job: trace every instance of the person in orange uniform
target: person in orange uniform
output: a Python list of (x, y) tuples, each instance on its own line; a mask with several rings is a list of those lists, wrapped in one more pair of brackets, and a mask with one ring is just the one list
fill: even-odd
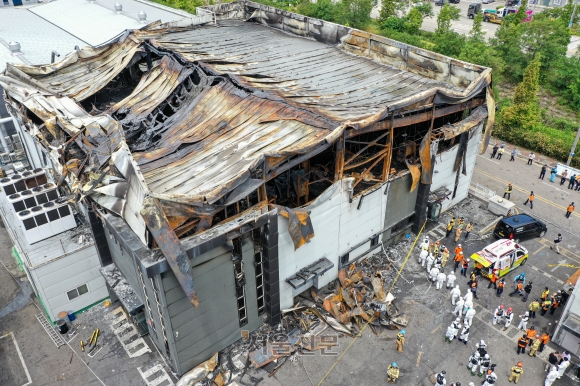
[(488, 289), (491, 288), (492, 284), (494, 287), (494, 289), (497, 289), (497, 284), (496, 284), (499, 277), (496, 272), (496, 270), (494, 270), (490, 276), (490, 278), (489, 276), (490, 282), (488, 286)]
[[(454, 265), (454, 272), (456, 271), (463, 260), (464, 259), (464, 255), (461, 253), (456, 253), (454, 257), (455, 264)], [(457, 248), (456, 249), (457, 251)]]
[(528, 201), (530, 204), (530, 208), (533, 209), (533, 201), (535, 197), (534, 193), (532, 190), (528, 198), (524, 203), (524, 205), (527, 205)]
[(540, 348), (539, 346), (539, 351), (542, 352), (545, 346), (548, 342), (550, 338), (549, 334), (548, 334), (544, 332), (540, 339), (541, 339)]
[(575, 209), (574, 202), (573, 202), (567, 207), (566, 218), (570, 218), (570, 216), (574, 210)]
[(531, 345), (536, 335), (536, 331), (534, 326), (531, 326), (530, 328), (526, 330), (526, 335), (528, 339), (528, 344), (530, 344)]

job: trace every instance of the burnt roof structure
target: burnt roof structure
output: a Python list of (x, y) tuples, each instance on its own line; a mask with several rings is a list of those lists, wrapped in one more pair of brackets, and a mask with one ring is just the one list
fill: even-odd
[[(395, 151), (403, 148), (402, 165), (422, 166), (422, 183), (429, 180), (432, 140), (448, 140), (481, 123), (489, 115), (485, 138), (488, 142), (493, 120), (493, 99), (490, 92), (491, 70), (354, 29), (244, 1), (199, 8), (198, 17), (164, 24), (155, 23), (120, 37), (116, 42), (97, 48), (83, 48), (66, 56), (61, 62), (38, 66), (9, 63), (0, 81), (13, 114), (50, 156), (56, 174), (76, 198), (91, 200), (98, 208), (122, 217), (144, 244), (161, 250), (194, 306), (196, 302), (190, 267), (183, 245), (196, 237), (212, 238), (211, 226), (265, 211), (264, 204), (272, 203), (272, 181), (282, 173), (326, 151), (336, 158), (318, 170), (319, 179), (310, 178), (310, 184), (339, 181), (350, 169), (356, 185), (389, 180)], [(410, 130), (406, 145), (397, 139), (396, 127), (408, 128), (423, 122), (427, 125)], [(293, 182), (300, 206), (302, 176)], [(410, 137), (422, 144), (419, 152), (407, 144)], [(345, 151), (346, 141), (360, 148)], [(308, 201), (308, 187), (303, 204)]]

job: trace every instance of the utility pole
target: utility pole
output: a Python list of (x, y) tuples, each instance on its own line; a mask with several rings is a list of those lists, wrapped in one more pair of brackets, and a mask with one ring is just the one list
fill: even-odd
[(580, 128), (579, 126), (577, 134), (574, 141), (573, 145), (571, 149), (570, 154), (566, 163), (566, 166), (570, 166), (570, 164), (574, 155), (576, 148), (580, 138)]
[(576, 12), (577, 8), (577, 2), (575, 2), (573, 12), (570, 19), (569, 23), (568, 28), (570, 28), (572, 27)]

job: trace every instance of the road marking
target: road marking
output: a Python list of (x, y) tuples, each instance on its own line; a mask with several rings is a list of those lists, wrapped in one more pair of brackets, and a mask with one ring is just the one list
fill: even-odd
[(28, 382), (22, 385), (23, 386), (29, 385), (32, 384), (31, 376), (25, 363), (23, 357), (16, 340), (12, 331), (9, 333), (0, 337), (0, 339), (10, 336), (11, 336), (18, 355), (19, 357), (25, 372)]
[(566, 194), (569, 194), (569, 192), (567, 192), (558, 188), (555, 187), (550, 184), (547, 183), (542, 181), (542, 183), (551, 187)]
[(482, 155), (477, 155), (480, 157), (487, 160), (487, 161), (492, 162), (497, 164), (501, 164), (499, 162), (491, 160), (492, 159), (489, 159), (486, 157)]
[[(560, 261), (559, 259), (558, 264), (565, 264), (567, 260), (565, 259), (561, 260)], [(559, 266), (557, 265), (555, 266), (551, 269), (551, 272), (554, 272)]]
[[(557, 204), (538, 195), (535, 195), (535, 198), (561, 210), (564, 214), (566, 212), (567, 208)], [(475, 167), (475, 171), (491, 179), (495, 180), (504, 184), (507, 186), (508, 181), (503, 180), (489, 174)], [(531, 190), (524, 189), (512, 183), (513, 188), (518, 190), (527, 194)], [(573, 212), (572, 215), (580, 218), (580, 214)]]
[(419, 351), (418, 358), (417, 356), (416, 366), (418, 367), (420, 365), (420, 361), (422, 356), (422, 351)]
[(547, 246), (542, 244), (542, 246), (534, 252), (533, 253), (533, 254), (537, 254), (538, 253), (543, 249), (547, 247)]
[[(139, 335), (133, 324), (129, 322), (126, 315), (121, 307), (116, 308), (110, 315), (105, 318), (108, 319), (111, 329), (127, 353), (130, 358), (137, 357), (147, 352), (151, 352), (151, 350), (143, 338), (139, 336)], [(134, 349), (141, 346), (144, 346), (135, 352)], [(121, 327), (118, 323), (122, 323)]]
[(441, 328), (441, 325), (439, 325), (430, 333), (433, 334)]
[[(148, 386), (155, 386), (167, 381), (167, 386), (173, 386), (174, 384), (169, 376), (161, 364), (158, 364), (145, 371), (142, 370), (142, 367), (137, 368), (141, 376), (147, 385)], [(148, 380), (149, 377), (158, 372), (160, 373), (159, 376), (151, 380)]]
[[(580, 263), (580, 255), (578, 255), (574, 253), (563, 247), (560, 247), (561, 255), (574, 261), (578, 263)], [(552, 246), (550, 242), (549, 242), (544, 239), (540, 239), (539, 242), (546, 246)]]

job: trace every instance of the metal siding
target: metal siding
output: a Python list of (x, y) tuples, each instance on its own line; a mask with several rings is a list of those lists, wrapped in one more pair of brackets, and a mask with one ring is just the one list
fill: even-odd
[[(384, 228), (390, 227), (398, 223), (405, 217), (414, 212), (418, 189), (410, 193), (410, 189), (412, 182), (411, 174), (408, 173), (400, 178), (397, 178), (390, 183), (389, 188), (386, 206), (384, 225)], [(382, 239), (385, 240), (385, 235)]]
[(137, 269), (132, 256), (127, 251), (123, 251), (120, 243), (116, 241), (115, 236), (110, 233), (109, 229), (105, 227), (105, 232), (107, 241), (111, 255), (113, 261), (131, 286), (136, 292), (143, 302), (142, 293), (142, 286), (136, 270)]

